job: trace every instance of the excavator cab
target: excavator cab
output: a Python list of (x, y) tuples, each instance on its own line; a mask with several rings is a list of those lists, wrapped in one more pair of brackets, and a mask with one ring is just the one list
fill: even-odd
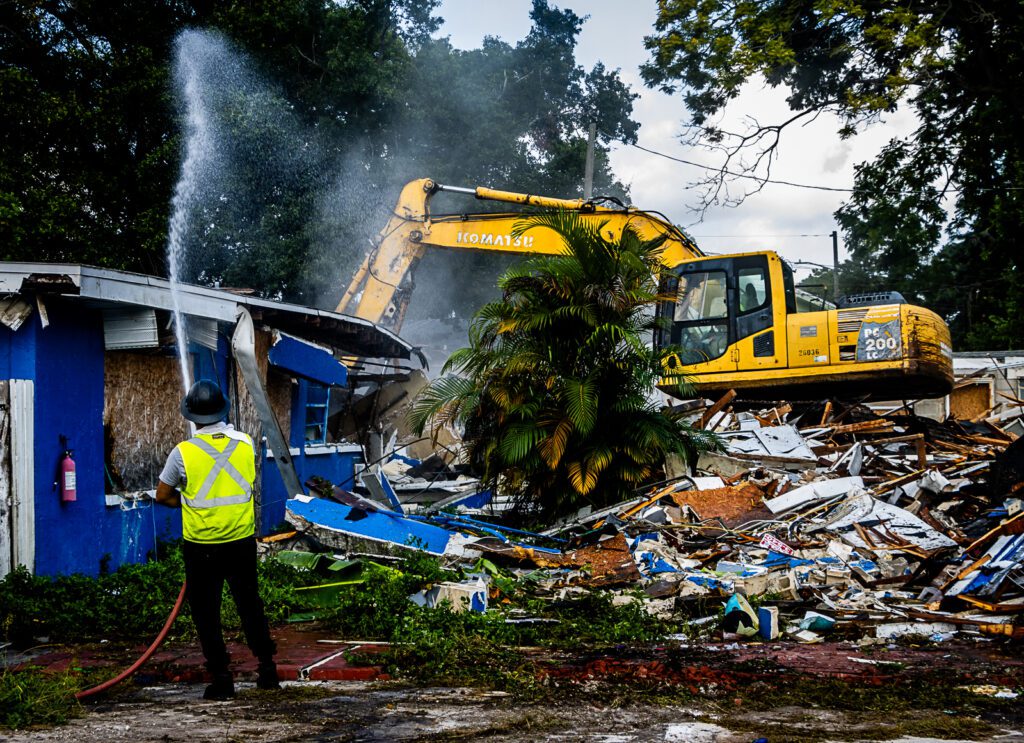
[(663, 276), (662, 292), (677, 299), (662, 303), (658, 313), (668, 321), (655, 340), (662, 347), (675, 347), (676, 352), (667, 358), (664, 388), (671, 392), (679, 372), (687, 377), (698, 393), (712, 398), (734, 388), (741, 397), (765, 400), (777, 397), (816, 399), (842, 390), (845, 396), (872, 399), (906, 399), (946, 394), (952, 386), (952, 368), (948, 329), (942, 319), (928, 310), (903, 303), (859, 304), (852, 308), (805, 311), (799, 306), (792, 269), (774, 252), (760, 252), (692, 259), (667, 270)]
[(683, 349), (680, 360), (684, 365), (717, 363), (722, 369), (736, 369), (736, 352), (730, 353), (742, 339), (757, 336), (756, 343), (752, 342), (752, 357), (764, 359), (775, 356), (773, 327), (776, 313), (767, 257), (764, 253), (734, 257), (719, 257), (682, 264), (666, 283), (668, 292), (678, 294), (678, 302), (667, 306), (664, 314), (671, 314), (672, 323), (668, 342)]

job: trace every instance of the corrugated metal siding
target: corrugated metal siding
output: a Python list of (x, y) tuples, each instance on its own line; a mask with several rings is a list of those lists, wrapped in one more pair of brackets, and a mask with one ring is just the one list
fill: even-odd
[(159, 346), (156, 313), (152, 308), (139, 308), (135, 309), (108, 309), (103, 312), (104, 343), (107, 350), (116, 350), (136, 348), (154, 348)]
[(187, 336), (189, 341), (214, 351), (218, 351), (218, 324), (216, 320), (194, 317), (188, 317), (187, 322)]

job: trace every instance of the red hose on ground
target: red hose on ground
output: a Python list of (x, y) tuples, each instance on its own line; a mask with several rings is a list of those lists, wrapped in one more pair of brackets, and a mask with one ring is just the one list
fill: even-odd
[(75, 698), (79, 700), (107, 690), (130, 676), (142, 666), (163, 642), (180, 611), (186, 595), (186, 584), (183, 583), (175, 604), (162, 629), (154, 641), (144, 653), (138, 659), (134, 664), (117, 676), (89, 689), (81, 691), (75, 694)]

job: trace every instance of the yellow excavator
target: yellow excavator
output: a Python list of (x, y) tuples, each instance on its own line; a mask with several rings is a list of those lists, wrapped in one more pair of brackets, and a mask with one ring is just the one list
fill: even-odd
[(413, 286), (412, 270), (429, 247), (522, 254), (558, 254), (566, 249), (559, 235), (541, 226), (516, 237), (512, 229), (527, 211), (432, 214), (431, 198), (440, 192), (456, 193), (533, 210), (571, 210), (601, 226), (601, 231), (614, 241), (627, 224), (645, 239), (666, 235), (662, 257), (665, 287), (678, 301), (664, 303), (657, 311), (671, 322), (653, 341), (660, 346), (676, 345), (684, 350), (666, 361), (666, 379), (680, 372), (688, 376), (698, 395), (714, 398), (732, 389), (747, 400), (807, 400), (827, 397), (890, 400), (938, 397), (953, 389), (952, 354), (948, 327), (935, 312), (905, 303), (897, 293), (848, 296), (835, 307), (813, 311), (806, 301), (799, 301), (791, 267), (772, 251), (706, 256), (684, 232), (660, 216), (608, 200), (562, 199), (488, 189), (455, 187), (420, 178), (405, 185), (390, 221), (354, 276), (337, 309), (399, 331)]

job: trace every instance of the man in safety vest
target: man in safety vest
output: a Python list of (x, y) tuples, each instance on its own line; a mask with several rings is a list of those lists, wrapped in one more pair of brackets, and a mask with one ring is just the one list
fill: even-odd
[(230, 404), (216, 382), (201, 379), (192, 386), (181, 404), (182, 416), (198, 425), (194, 436), (172, 450), (159, 477), (156, 499), (161, 504), (182, 508), (183, 548), (188, 600), (212, 683), (205, 689), (205, 699), (227, 699), (234, 696), (234, 685), (221, 626), (221, 595), (226, 580), (235, 602), (249, 648), (259, 661), (257, 687), (263, 689), (280, 689), (274, 657), (276, 650), (258, 591), (253, 494), (255, 459), (252, 438), (224, 422)]

